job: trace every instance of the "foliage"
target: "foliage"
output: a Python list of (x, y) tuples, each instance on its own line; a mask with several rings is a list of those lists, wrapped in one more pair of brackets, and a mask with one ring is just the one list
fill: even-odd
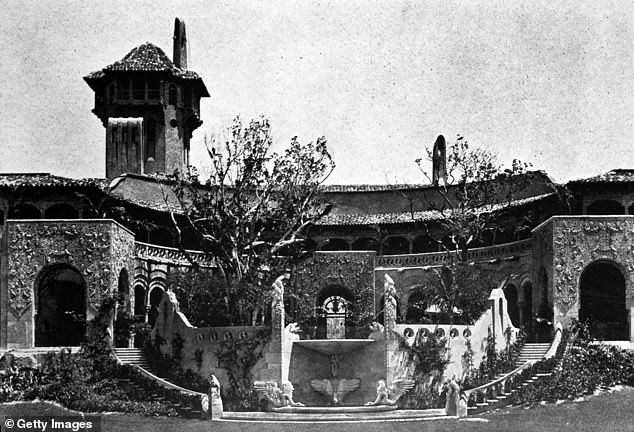
[[(484, 243), (484, 232), (499, 227), (505, 213), (509, 212), (512, 203), (531, 183), (530, 165), (514, 159), (509, 167), (502, 167), (495, 154), (487, 150), (471, 147), (465, 138), (459, 135), (454, 143), (447, 148), (446, 173), (434, 186), (433, 193), (426, 195), (426, 202), (422, 205), (426, 210), (434, 212), (436, 217), (428, 221), (421, 221), (429, 237), (439, 245), (448, 256), (448, 264), (434, 270), (437, 276), (433, 284), (427, 288), (428, 305), (437, 305), (448, 322), (474, 323), (486, 308), (486, 300), (491, 289), (495, 287), (491, 277), (466, 265), (470, 248)], [(525, 229), (530, 225), (530, 220), (521, 220), (518, 224), (516, 218), (513, 227), (516, 231)], [(433, 180), (425, 169), (422, 158), (415, 160), (421, 171), (429, 180)], [(434, 160), (433, 150), (427, 149), (428, 160)], [(524, 219), (531, 213), (527, 212)]]
[(258, 398), (253, 388), (253, 380), (252, 369), (263, 356), (263, 351), (271, 336), (270, 329), (263, 329), (253, 334), (248, 338), (242, 339), (238, 338), (219, 341), (214, 353), (218, 361), (219, 368), (227, 369), (229, 385), (222, 388), (224, 405), (228, 411), (254, 411), (259, 409)]
[[(459, 135), (455, 142), (447, 148), (446, 175), (443, 181), (436, 185), (437, 199), (429, 199), (428, 209), (436, 212), (438, 217), (434, 222), (434, 227), (427, 226), (430, 236), (448, 252), (454, 252), (460, 261), (466, 262), (469, 247), (481, 240), (486, 229), (499, 226), (499, 216), (509, 210), (512, 202), (529, 186), (531, 179), (527, 169), (531, 166), (516, 159), (507, 168), (502, 167), (493, 152), (479, 148), (472, 148), (464, 137)], [(423, 167), (423, 159), (417, 159), (416, 162), (424, 175), (432, 180)], [(428, 159), (433, 160), (432, 149), (427, 149)], [(443, 241), (442, 236), (446, 236), (449, 241)]]
[(206, 141), (211, 164), (211, 176), (203, 182), (196, 171), (187, 174), (177, 173), (170, 177), (172, 189), (179, 199), (181, 208), (171, 213), (181, 249), (187, 254), (182, 245), (183, 233), (192, 233), (201, 240), (202, 250), (213, 256), (218, 267), (218, 277), (213, 289), (224, 303), (230, 325), (249, 325), (253, 323), (257, 306), (264, 303), (266, 294), (274, 279), (282, 273), (289, 263), (277, 258), (282, 254), (293, 256), (301, 250), (306, 228), (329, 211), (330, 207), (320, 200), (319, 188), (335, 167), (326, 147), (326, 140), (322, 137), (314, 143), (302, 144), (294, 137), (289, 147), (282, 155), (271, 152), (273, 141), (269, 121), (263, 118), (244, 124), (238, 116), (224, 136), (213, 136)]
[[(485, 384), (489, 382), (499, 375), (513, 371), (521, 350), (526, 342), (527, 335), (522, 329), (513, 342), (511, 339), (511, 328), (509, 327), (505, 330), (506, 342), (504, 349), (498, 351), (496, 348), (495, 337), (489, 330), (486, 341), (485, 352), (482, 361), (477, 369), (473, 368), (473, 363), (471, 363), (471, 367), (466, 369), (461, 380), (461, 387), (464, 389), (474, 388)], [(463, 362), (466, 355), (468, 358), (468, 350), (463, 357)], [(470, 355), (473, 356), (473, 350)]]
[(491, 291), (495, 285), (494, 274), (475, 265), (468, 265), (462, 262), (453, 262), (447, 265), (433, 269), (435, 277), (422, 293), (424, 304), (437, 306), (440, 312), (440, 322), (446, 322), (460, 324), (474, 324), (488, 308), (488, 299)]
[[(174, 358), (161, 353), (160, 348), (165, 342), (158, 336), (153, 339), (153, 344), (147, 344), (144, 349), (146, 357), (152, 368), (158, 376), (162, 377), (168, 381), (181, 387), (186, 389), (206, 393), (209, 384), (196, 373), (190, 370), (182, 368), (175, 354)], [(176, 341), (176, 350), (180, 343), (176, 336), (173, 342)], [(182, 351), (182, 344), (180, 349)]]
[[(531, 371), (527, 371), (526, 375), (533, 374), (540, 370), (554, 373), (550, 377), (529, 384), (513, 394), (512, 399), (514, 403), (523, 403), (543, 401), (553, 402), (558, 400), (567, 399), (572, 400), (587, 394), (591, 394), (599, 388), (620, 384), (634, 386), (634, 352), (625, 350), (618, 347), (600, 343), (590, 337), (587, 325), (582, 325), (577, 328), (573, 334), (575, 341), (567, 355), (562, 358), (560, 367), (553, 370), (553, 363), (554, 359), (536, 364)], [(566, 345), (562, 342), (561, 347)]]
[(412, 346), (408, 345), (405, 339), (401, 338), (400, 347), (407, 355), (407, 361), (413, 368), (413, 378), (416, 386), (402, 397), (402, 407), (408, 409), (419, 409), (434, 408), (442, 405), (442, 395), (439, 390), (445, 368), (449, 363), (446, 338), (437, 336), (436, 333), (426, 333), (422, 327), (417, 333)]

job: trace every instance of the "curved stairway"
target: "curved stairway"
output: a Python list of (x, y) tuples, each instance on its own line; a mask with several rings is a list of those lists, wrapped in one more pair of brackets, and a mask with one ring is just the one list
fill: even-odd
[(518, 359), (515, 364), (516, 368), (509, 373), (498, 375), (490, 382), (482, 386), (464, 391), (462, 397), (469, 401), (469, 399), (475, 396), (476, 400), (475, 406), (468, 406), (468, 414), (472, 415), (480, 413), (509, 404), (509, 397), (521, 387), (527, 386), (534, 382), (548, 377), (552, 375), (552, 371), (544, 373), (535, 373), (518, 384), (515, 378), (520, 375), (523, 371), (539, 361), (554, 357), (562, 337), (562, 328), (558, 326), (552, 343), (527, 343), (521, 348)]
[[(142, 348), (115, 348), (114, 352), (120, 364), (129, 365), (137, 369), (139, 373), (159, 386), (167, 390), (171, 390), (185, 395), (198, 397), (201, 401), (207, 398), (207, 395), (180, 387), (157, 375), (150, 365), (146, 357)], [(129, 391), (145, 393), (154, 401), (160, 401), (165, 402), (185, 417), (195, 417), (199, 418), (203, 416), (202, 406), (194, 406), (178, 401), (166, 398), (171, 392), (167, 392), (159, 393), (155, 390), (149, 390), (145, 388), (139, 383), (131, 379), (123, 378), (118, 380), (121, 385), (128, 388)]]

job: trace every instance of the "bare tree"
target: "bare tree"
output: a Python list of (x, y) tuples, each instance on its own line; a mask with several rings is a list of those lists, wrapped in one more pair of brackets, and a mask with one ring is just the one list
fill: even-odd
[(306, 228), (329, 212), (331, 207), (321, 199), (319, 188), (335, 168), (326, 146), (326, 139), (322, 137), (311, 143), (303, 144), (294, 137), (283, 154), (271, 152), (273, 142), (269, 121), (263, 118), (244, 124), (238, 116), (224, 134), (214, 135), (205, 139), (211, 164), (211, 176), (203, 182), (195, 171), (185, 175), (176, 174), (171, 177), (172, 188), (180, 202), (180, 210), (171, 212), (179, 243), (183, 249), (183, 232), (193, 232), (201, 241), (202, 249), (215, 259), (219, 274), (214, 280), (222, 282), (213, 287), (223, 299), (233, 324), (253, 324), (258, 309), (267, 295), (271, 282), (288, 263), (281, 255), (292, 257), (303, 245)]

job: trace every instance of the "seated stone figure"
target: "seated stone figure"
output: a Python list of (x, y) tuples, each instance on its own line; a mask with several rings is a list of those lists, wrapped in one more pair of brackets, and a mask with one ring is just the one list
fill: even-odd
[(294, 386), (288, 381), (283, 382), (283, 390), (279, 389), (276, 381), (255, 381), (254, 386), (260, 395), (261, 409), (265, 411), (270, 411), (276, 408), (288, 406), (295, 407), (300, 406), (304, 406), (304, 404), (293, 401), (293, 394)]
[(394, 406), (402, 395), (414, 386), (414, 381), (407, 379), (397, 379), (392, 382), (392, 385), (388, 388), (384, 380), (379, 380), (377, 386), (377, 396), (375, 401), (366, 403), (365, 405), (387, 405)]

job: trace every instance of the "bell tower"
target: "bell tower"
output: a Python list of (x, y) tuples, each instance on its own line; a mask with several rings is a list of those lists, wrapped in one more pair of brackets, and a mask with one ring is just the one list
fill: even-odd
[(187, 42), (184, 22), (176, 17), (174, 33), (173, 61), (158, 47), (148, 42), (133, 49), (122, 59), (88, 75), (84, 79), (95, 93), (95, 106), (92, 111), (101, 121), (106, 130), (106, 178), (113, 178), (125, 173), (150, 174), (159, 172), (172, 173), (176, 170), (183, 172), (189, 165), (190, 140), (194, 131), (202, 124), (200, 117), (200, 98), (210, 97), (202, 78), (194, 72), (187, 69)]

